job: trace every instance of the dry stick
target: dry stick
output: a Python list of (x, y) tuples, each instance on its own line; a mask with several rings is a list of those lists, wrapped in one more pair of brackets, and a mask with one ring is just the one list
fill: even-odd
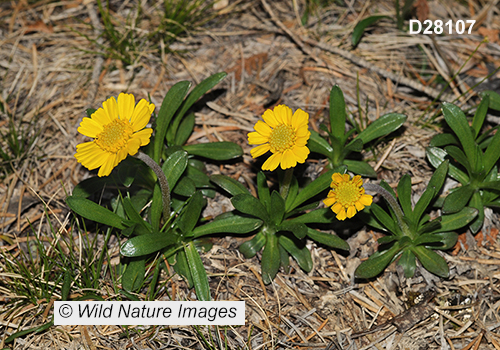
[[(97, 94), (99, 83), (99, 79), (104, 61), (104, 57), (98, 53), (92, 74), (92, 76), (88, 90), (87, 103), (87, 108), (91, 108), (93, 104)], [(97, 37), (96, 43), (100, 46), (102, 46), (104, 41), (102, 34), (102, 28), (96, 11), (92, 2), (87, 2), (87, 9), (93, 26), (95, 30), (95, 34)], [(79, 119), (77, 125), (82, 121)]]
[(344, 58), (349, 60), (357, 65), (370, 70), (385, 78), (388, 78), (394, 81), (426, 94), (431, 97), (436, 99), (449, 101), (453, 101), (454, 97), (448, 94), (444, 93), (427, 86), (425, 86), (413, 80), (403, 76), (400, 76), (377, 66), (347, 51), (337, 47), (308, 38), (303, 37), (300, 39), (309, 44), (318, 47), (323, 50), (336, 54)]
[(388, 78), (395, 82), (408, 86), (415, 90), (422, 92), (433, 98), (448, 101), (453, 101), (454, 97), (429, 87), (423, 85), (411, 79), (393, 73), (383, 69), (347, 51), (328, 44), (319, 42), (309, 38), (297, 36), (282, 23), (276, 16), (269, 5), (265, 0), (261, 0), (263, 6), (271, 18), (280, 29), (288, 35), (302, 51), (314, 59), (319, 65), (327, 66), (323, 61), (314, 55), (308, 47), (304, 45), (304, 42), (321, 49), (336, 54), (349, 60), (357, 65), (370, 70), (385, 78)]
[(272, 9), (266, 1), (267, 0), (261, 0), (263, 6), (273, 21), (281, 30), (287, 34), (304, 53), (308, 55), (312, 58), (319, 64), (323, 66), (327, 66), (324, 62), (313, 54), (311, 50), (306, 46), (304, 44), (301, 39), (285, 26), (277, 17), (272, 10)]

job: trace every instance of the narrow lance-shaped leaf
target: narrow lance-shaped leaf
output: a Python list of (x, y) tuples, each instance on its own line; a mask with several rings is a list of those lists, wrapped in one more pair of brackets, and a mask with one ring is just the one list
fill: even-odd
[(87, 199), (78, 197), (69, 196), (66, 200), (67, 204), (74, 212), (81, 216), (85, 218), (99, 223), (104, 224), (120, 229), (126, 229), (126, 227), (122, 222), (122, 218), (113, 212)]
[(444, 258), (435, 252), (421, 245), (415, 247), (411, 247), (412, 252), (414, 253), (422, 264), (425, 269), (441, 277), (446, 278), (449, 276), (449, 268)]
[(211, 181), (233, 196), (240, 194), (248, 194), (249, 192), (245, 186), (236, 180), (230, 177), (223, 175), (216, 174), (210, 177), (210, 181)]
[(262, 255), (261, 265), (262, 273), (262, 278), (265, 284), (270, 284), (278, 272), (280, 265), (280, 254), (278, 244), (278, 237), (274, 234), (270, 233), (266, 235), (267, 240)]
[(187, 81), (181, 81), (170, 88), (170, 89), (165, 96), (156, 120), (156, 125), (154, 143), (154, 155), (153, 159), (158, 163), (160, 159), (168, 127), (173, 116), (181, 104), (191, 85), (191, 83)]
[(292, 239), (284, 235), (279, 237), (279, 243), (297, 262), (301, 269), (307, 272), (311, 271), (313, 267), (313, 263), (311, 258), (311, 254), (309, 250), (306, 246), (299, 248)]
[(179, 125), (183, 119), (184, 115), (195, 102), (202, 96), (226, 77), (227, 73), (221, 72), (213, 75), (204, 80), (199, 84), (193, 88), (191, 92), (185, 100), (179, 112), (167, 132), (167, 139), (170, 145), (172, 143), (176, 134), (178, 130)]
[(154, 253), (167, 247), (173, 244), (177, 241), (177, 236), (176, 236), (170, 232), (163, 232), (161, 233), (147, 234), (134, 237), (128, 240), (121, 245), (120, 251), (123, 256), (132, 257), (144, 256), (149, 254)]
[(184, 248), (193, 283), (197, 294), (198, 300), (203, 301), (209, 301), (211, 300), (209, 283), (205, 268), (197, 250), (193, 242), (189, 242)]
[(477, 161), (476, 146), (471, 129), (468, 123), (465, 115), (460, 108), (450, 103), (443, 103), (442, 109), (444, 117), (447, 123), (450, 127), (455, 133), (458, 137), (464, 151), (471, 166), (474, 167), (477, 165)]
[(369, 125), (362, 132), (357, 135), (356, 139), (358, 138), (362, 140), (364, 144), (365, 144), (375, 139), (389, 134), (400, 128), (406, 120), (407, 116), (402, 114), (394, 113), (390, 113), (380, 117)]
[(380, 15), (375, 15), (366, 18), (360, 21), (355, 27), (353, 31), (352, 38), (352, 44), (353, 46), (357, 46), (366, 28), (372, 25), (378, 21), (384, 18), (389, 18), (388, 16)]
[(262, 220), (255, 218), (243, 217), (236, 215), (227, 217), (215, 220), (203, 225), (195, 227), (191, 234), (196, 238), (207, 235), (219, 233), (226, 233), (237, 234), (248, 233), (254, 231), (262, 225)]
[(361, 263), (355, 271), (355, 276), (359, 278), (366, 278), (366, 279), (374, 277), (381, 273), (389, 264), (398, 252), (399, 252), (400, 248), (397, 241), (390, 249), (381, 253), (376, 253), (371, 256), (365, 261)]
[(331, 133), (340, 140), (343, 140), (345, 131), (346, 118), (345, 103), (344, 96), (342, 91), (338, 85), (332, 87), (330, 94), (330, 100), (329, 104), (330, 108), (329, 112)]
[(328, 188), (332, 181), (333, 169), (320, 176), (303, 189), (299, 193), (292, 204), (286, 209), (289, 211), (295, 208), (301, 204), (315, 196)]

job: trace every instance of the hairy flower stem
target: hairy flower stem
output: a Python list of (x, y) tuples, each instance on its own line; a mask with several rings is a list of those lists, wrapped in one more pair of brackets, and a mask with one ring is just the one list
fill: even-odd
[(163, 214), (166, 221), (170, 216), (170, 192), (169, 185), (167, 179), (160, 166), (151, 158), (143, 152), (140, 151), (134, 156), (142, 161), (152, 169), (156, 175), (158, 179), (162, 195), (163, 210)]
[(280, 188), (280, 194), (283, 199), (286, 200), (290, 187), (293, 176), (293, 172), (294, 168), (293, 167), (285, 170), (283, 181)]
[(370, 183), (362, 185), (367, 190), (376, 192), (384, 197), (384, 198), (389, 204), (393, 210), (397, 218), (398, 223), (404, 235), (410, 236), (409, 228), (405, 221), (403, 220), (404, 214), (400, 206), (397, 202), (396, 198), (388, 191), (379, 185)]

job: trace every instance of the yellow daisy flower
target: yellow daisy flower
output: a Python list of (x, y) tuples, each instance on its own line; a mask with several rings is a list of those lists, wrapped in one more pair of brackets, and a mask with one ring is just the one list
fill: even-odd
[(78, 162), (90, 170), (99, 168), (98, 177), (107, 176), (128, 155), (135, 155), (141, 146), (149, 144), (152, 132), (152, 128), (146, 128), (155, 107), (142, 98), (136, 106), (133, 94), (120, 93), (117, 99), (111, 97), (103, 103), (103, 107), (95, 111), (90, 118), (84, 117), (77, 131), (84, 135), (93, 138), (95, 140), (77, 145), (77, 152), (75, 156)]
[(332, 211), (337, 214), (337, 220), (345, 220), (346, 217), (351, 218), (359, 211), (372, 204), (373, 196), (365, 194), (365, 189), (362, 187), (363, 183), (361, 176), (357, 175), (350, 179), (350, 175), (344, 174), (336, 173), (332, 175), (332, 181), (330, 187), (333, 189), (328, 193), (327, 198), (323, 201), (326, 206), (331, 206)]
[(251, 150), (252, 157), (256, 158), (264, 154), (269, 151), (273, 153), (262, 165), (262, 170), (275, 170), (280, 165), (282, 169), (287, 169), (295, 166), (299, 163), (304, 163), (310, 152), (306, 145), (310, 135), (308, 128), (309, 114), (300, 109), (296, 110), (292, 116), (292, 110), (288, 107), (284, 105), (278, 105), (273, 110), (267, 109), (262, 117), (264, 121), (258, 121), (253, 128), (257, 131), (248, 133), (248, 141), (250, 145), (259, 145)]

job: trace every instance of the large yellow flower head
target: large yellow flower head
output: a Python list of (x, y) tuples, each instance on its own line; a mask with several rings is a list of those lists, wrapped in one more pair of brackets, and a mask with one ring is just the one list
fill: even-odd
[(362, 187), (363, 183), (361, 176), (357, 175), (352, 178), (347, 174), (336, 173), (332, 175), (332, 181), (330, 187), (333, 189), (328, 193), (327, 198), (323, 201), (326, 206), (331, 206), (332, 211), (337, 214), (337, 220), (345, 220), (346, 217), (351, 218), (359, 211), (372, 204), (373, 196), (365, 194), (365, 189)]
[(308, 128), (309, 114), (300, 109), (296, 110), (292, 116), (292, 110), (288, 107), (284, 105), (278, 105), (273, 110), (267, 109), (262, 117), (264, 121), (258, 121), (253, 128), (257, 131), (248, 133), (248, 141), (250, 145), (259, 145), (251, 150), (251, 154), (253, 158), (259, 157), (269, 151), (273, 153), (262, 165), (262, 170), (275, 170), (280, 165), (282, 169), (287, 169), (295, 166), (299, 163), (304, 163), (310, 152), (306, 145), (310, 135)]
[(77, 131), (84, 135), (93, 138), (95, 140), (77, 145), (77, 152), (75, 156), (78, 162), (90, 170), (99, 168), (98, 176), (107, 176), (128, 155), (135, 155), (141, 146), (149, 144), (152, 132), (152, 128), (146, 128), (155, 107), (142, 98), (136, 106), (133, 94), (120, 93), (117, 100), (113, 97), (103, 102), (103, 107), (95, 111), (90, 118), (83, 118)]

